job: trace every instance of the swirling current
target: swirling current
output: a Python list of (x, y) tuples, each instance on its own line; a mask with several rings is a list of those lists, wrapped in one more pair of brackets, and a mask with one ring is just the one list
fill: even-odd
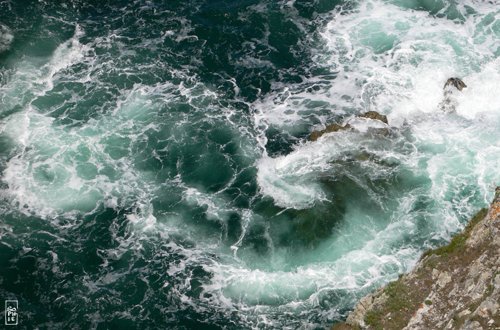
[[(492, 195), (494, 186), (500, 184), (500, 4), (495, 0), (275, 0), (203, 0), (27, 1), (2, 0), (0, 8), (0, 298), (18, 300), (20, 328), (61, 329), (324, 329), (343, 319), (361, 297), (410, 270), (424, 250), (445, 244)], [(453, 111), (441, 111), (445, 79), (457, 76), (469, 86), (455, 95)], [(316, 141), (307, 140), (310, 133), (336, 121), (356, 128), (324, 135)], [(355, 116), (369, 110), (388, 115), (388, 125)]]

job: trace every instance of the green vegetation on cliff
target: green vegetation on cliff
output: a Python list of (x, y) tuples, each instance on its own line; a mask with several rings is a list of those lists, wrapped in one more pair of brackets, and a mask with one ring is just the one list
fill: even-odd
[[(384, 288), (369, 296), (362, 299), (360, 303), (347, 322), (334, 325), (332, 329), (337, 330), (366, 328), (371, 329), (403, 329), (420, 311), (436, 307), (437, 302), (441, 308), (446, 305), (442, 302), (433, 301), (438, 297), (434, 290), (451, 291), (455, 281), (466, 282), (472, 264), (482, 257), (488, 256), (496, 253), (489, 247), (490, 241), (481, 241), (472, 247), (466, 244), (479, 223), (488, 215), (488, 209), (484, 208), (479, 211), (469, 222), (464, 230), (453, 237), (449, 244), (426, 252), (422, 256), (420, 261), (411, 273), (400, 276), (398, 280), (390, 283)], [(481, 299), (464, 300), (464, 308), (469, 312), (453, 314), (452, 321), (455, 326), (462, 326), (465, 320), (464, 315), (478, 309)], [(482, 296), (487, 298), (493, 291), (492, 284), (487, 284)], [(497, 204), (492, 204), (493, 211)], [(453, 300), (445, 304), (453, 304)], [(493, 318), (491, 322), (496, 322)]]

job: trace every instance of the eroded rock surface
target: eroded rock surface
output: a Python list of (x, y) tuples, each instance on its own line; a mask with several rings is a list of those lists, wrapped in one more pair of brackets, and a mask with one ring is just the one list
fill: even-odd
[[(354, 129), (350, 124), (341, 125), (337, 123), (333, 123), (328, 125), (322, 130), (312, 132), (309, 137), (309, 140), (315, 141), (323, 135), (329, 133), (341, 131), (345, 130)], [(364, 118), (381, 121), (387, 125), (388, 123), (387, 117), (375, 111), (368, 111), (368, 112), (358, 115), (359, 118)], [(384, 135), (388, 131), (383, 131)]]

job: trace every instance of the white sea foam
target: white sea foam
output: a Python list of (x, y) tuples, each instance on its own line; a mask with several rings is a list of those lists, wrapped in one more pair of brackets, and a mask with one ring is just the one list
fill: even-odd
[[(138, 227), (150, 229), (164, 240), (166, 248), (182, 256), (182, 260), (169, 264), (164, 273), (172, 277), (162, 285), (176, 291), (183, 302), (194, 308), (204, 309), (200, 302), (220, 310), (236, 311), (253, 325), (284, 328), (277, 320), (290, 315), (320, 314), (317, 307), (324, 304), (342, 309), (349, 308), (363, 293), (396, 277), (414, 264), (422, 250), (450, 237), (476, 209), (491, 199), (492, 185), (499, 183), (499, 101), (496, 89), (500, 71), (498, 59), (494, 59), (498, 43), (491, 23), (482, 21), (494, 9), (490, 5), (473, 1), (463, 2), (475, 7), (477, 14), (467, 16), (463, 24), (380, 1), (364, 1), (351, 13), (332, 13), (331, 20), (321, 33), (327, 51), (315, 60), (338, 71), (337, 79), (313, 78), (301, 86), (281, 86), (277, 92), (250, 105), (255, 112), (254, 127), (259, 150), (264, 150), (256, 163), (259, 191), (283, 209), (305, 209), (330, 201), (320, 182), (323, 176), (336, 180), (340, 171), (365, 190), (379, 208), (378, 212), (360, 208), (356, 199), (346, 201), (344, 217), (334, 232), (316, 247), (300, 256), (303, 262), (290, 263), (299, 257), (285, 248), (273, 249), (269, 260), (256, 262), (240, 251), (249, 229), (258, 216), (252, 210), (235, 207), (222, 194), (205, 192), (182, 182), (180, 175), (168, 183), (179, 189), (182, 202), (202, 209), (207, 219), (225, 225), (230, 213), (235, 212), (241, 217), (241, 232), (229, 248), (221, 247), (221, 237), (208, 237), (188, 226), (180, 214), (156, 214), (151, 201), (157, 189), (153, 174), (138, 170), (133, 164), (132, 147), (145, 136), (146, 131), (159, 129), (158, 124), (175, 125), (173, 132), (178, 133), (190, 120), (181, 116), (171, 123), (161, 117), (158, 103), (168, 104), (178, 95), (209, 118), (224, 117), (231, 121), (234, 113), (228, 108), (216, 114), (206, 109), (208, 101), (218, 94), (199, 83), (171, 86), (163, 83), (150, 88), (139, 85), (123, 92), (116, 105), (76, 127), (59, 126), (50, 115), (38, 112), (32, 100), (48, 93), (73, 66), (83, 62), (94, 66), (91, 47), (80, 43), (83, 31), (77, 28), (74, 36), (60, 46), (46, 64), (21, 66), (9, 82), (0, 88), (1, 96), (6, 108), (22, 107), (22, 111), (7, 116), (0, 124), (0, 132), (19, 149), (5, 165), (3, 179), (8, 187), (5, 193), (21, 211), (49, 219), (90, 212), (101, 205), (128, 209), (127, 220)], [(290, 154), (272, 158), (266, 152), (266, 131), (271, 125), (293, 132), (300, 131), (314, 116), (316, 127), (321, 129), (331, 114), (343, 116), (356, 130), (326, 134), (316, 141), (299, 143)], [(457, 98), (456, 114), (439, 113), (438, 105), (443, 96), (442, 87), (447, 77), (458, 75), (469, 85)], [(212, 275), (203, 285), (197, 301), (185, 294), (191, 287), (190, 269), (195, 264)], [(374, 128), (388, 128), (383, 123), (355, 118), (353, 114), (373, 109), (389, 116), (389, 136), (371, 134)], [(402, 191), (386, 191), (379, 195), (367, 183), (371, 178), (397, 185), (401, 180)], [(120, 247), (106, 251), (110, 260), (120, 258), (131, 246), (122, 241)], [(87, 284), (92, 291), (117, 279), (115, 274)], [(168, 239), (174, 234), (195, 242), (187, 248)], [(154, 240), (142, 231), (140, 238), (132, 237), (138, 250), (142, 240)], [(176, 41), (189, 40), (191, 30), (185, 27)], [(240, 65), (269, 65), (247, 58)], [(89, 69), (78, 82), (92, 81)], [(253, 130), (241, 128), (249, 137)], [(332, 317), (325, 314), (318, 317), (328, 320)], [(167, 31), (164, 38), (175, 36)], [(355, 173), (356, 165), (364, 171)], [(185, 74), (172, 72), (183, 79)], [(338, 166), (346, 160), (349, 166)]]
[[(351, 240), (332, 239), (327, 242), (329, 259), (288, 272), (251, 271), (246, 269), (224, 269), (218, 278), (225, 293), (234, 299), (256, 304), (272, 303), (281, 300), (300, 305), (312, 303), (322, 291), (346, 289), (356, 292), (393, 278), (394, 274), (408, 270), (431, 241), (446, 239), (463, 226), (463, 221), (490, 200), (494, 186), (500, 183), (498, 154), (500, 150), (499, 122), (500, 100), (497, 92), (500, 70), (497, 51), (500, 45), (491, 26), (499, 23), (498, 10), (490, 4), (471, 1), (456, 6), (465, 18), (460, 22), (434, 16), (424, 11), (416, 11), (382, 1), (364, 1), (352, 12), (336, 12), (321, 34), (329, 52), (316, 57), (319, 64), (333, 67), (338, 71), (337, 78), (326, 84), (313, 77), (309, 83), (320, 87), (312, 92), (307, 90), (308, 84), (286, 87), (256, 104), (256, 126), (265, 129), (272, 126), (291, 132), (307, 123), (306, 107), (313, 102), (324, 103), (316, 115), (323, 122), (329, 116), (324, 114), (325, 107), (329, 107), (332, 113), (351, 120), (351, 114), (371, 110), (387, 114), (392, 132), (402, 132), (387, 138), (392, 142), (367, 133), (366, 120), (353, 120), (356, 131), (326, 134), (315, 142), (300, 143), (290, 154), (272, 158), (265, 154), (258, 162), (258, 181), (262, 194), (272, 197), (275, 203), (284, 208), (306, 209), (329, 198), (317, 183), (320, 176), (337, 176), (335, 163), (350, 153), (354, 155), (361, 149), (398, 165), (394, 171), (410, 171), (422, 182), (405, 193), (390, 196), (397, 206), (386, 213), (388, 219), (375, 219), (348, 206), (344, 220), (346, 224), (336, 231), (337, 236), (356, 238)], [(462, 78), (469, 87), (455, 94), (457, 105), (454, 113), (444, 115), (438, 107), (443, 98), (443, 86), (446, 79), (455, 76)], [(393, 172), (366, 161), (366, 177), (389, 178)], [(428, 235), (420, 242), (424, 247), (405, 243), (412, 235)], [(464, 4), (474, 7), (477, 14), (465, 14)], [(425, 209), (414, 210), (423, 200), (429, 205)]]
[[(457, 139), (462, 145), (471, 142), (475, 150), (479, 150), (473, 136), (468, 139), (460, 133), (464, 129), (455, 126), (455, 135), (443, 136), (440, 132), (458, 122), (443, 115), (426, 120), (423, 114), (434, 114), (439, 112), (438, 105), (443, 98), (442, 87), (448, 76), (460, 75), (470, 86), (457, 96), (457, 114), (473, 120), (479, 114), (498, 113), (499, 95), (493, 91), (498, 80), (499, 68), (498, 59), (493, 59), (491, 51), (495, 42), (488, 34), (475, 27), (482, 21), (482, 16), (469, 16), (464, 25), (442, 18), (431, 17), (428, 13), (409, 10), (379, 1), (369, 1), (360, 4), (360, 9), (345, 15), (335, 15), (322, 34), (331, 52), (331, 56), (327, 63), (339, 69), (339, 75), (324, 92), (320, 93), (319, 98), (328, 101), (334, 110), (344, 106), (343, 96), (348, 95), (353, 109), (374, 110), (387, 114), (391, 125), (400, 127), (407, 122), (415, 123), (418, 129), (426, 130), (424, 139)], [(332, 160), (339, 146), (334, 144), (331, 139), (320, 139), (316, 148), (305, 144), (289, 155), (270, 160), (264, 157), (259, 166), (259, 180), (263, 193), (273, 197), (283, 206), (302, 208), (308, 205), (283, 194), (281, 181), (274, 180), (274, 185), (262, 177), (281, 177), (285, 175), (291, 178), (290, 182), (294, 182), (305, 173), (318, 173), (325, 168), (325, 159)], [(258, 121), (260, 125), (288, 125), (299, 120), (293, 107), (307, 99), (318, 100), (318, 94), (296, 93), (296, 97), (281, 98), (279, 103), (273, 102), (259, 106)], [(314, 184), (307, 186), (310, 202), (322, 195), (314, 191)], [(339, 148), (357, 150), (357, 139)], [(299, 154), (308, 159), (308, 165), (303, 166), (297, 159)], [(284, 165), (277, 165), (270, 172), (269, 165), (272, 161), (278, 164), (290, 164), (283, 171)], [(320, 153), (328, 157), (317, 157)], [(297, 183), (289, 187), (298, 188)], [(356, 129), (363, 131), (363, 126)], [(490, 164), (493, 171), (495, 164)], [(314, 148), (315, 154), (310, 154)], [(487, 140), (482, 143), (491, 143)]]
[[(54, 119), (39, 113), (28, 106), (26, 110), (9, 117), (2, 127), (5, 134), (14, 142), (23, 147), (21, 153), (9, 160), (4, 171), (4, 181), (9, 185), (9, 193), (22, 210), (44, 217), (52, 217), (61, 213), (68, 215), (78, 212), (90, 212), (102, 203), (106, 206), (116, 207), (118, 202), (122, 207), (126, 205), (138, 212), (149, 225), (154, 222), (148, 202), (150, 192), (138, 173), (133, 169), (132, 160), (120, 157), (120, 153), (126, 151), (133, 140), (139, 136), (142, 130), (146, 130), (152, 122), (147, 110), (149, 105), (140, 89), (131, 93), (111, 116), (103, 118), (99, 122), (89, 121), (89, 124), (78, 129), (68, 130), (55, 124)], [(119, 141), (118, 149), (108, 149), (107, 142)], [(145, 122), (145, 127), (136, 125)], [(141, 108), (141, 112), (137, 112), (137, 108)]]
[(76, 25), (73, 37), (57, 47), (53, 54), (51, 60), (42, 68), (43, 76), (37, 81), (44, 86), (42, 92), (42, 94), (52, 89), (54, 85), (54, 79), (59, 72), (84, 59), (85, 55), (89, 50), (89, 48), (81, 44), (79, 40), (84, 34), (83, 30), (81, 29), (79, 25)]

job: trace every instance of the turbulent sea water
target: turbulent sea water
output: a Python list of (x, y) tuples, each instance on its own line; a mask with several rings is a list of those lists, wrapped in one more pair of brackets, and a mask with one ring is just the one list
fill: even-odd
[[(262, 0), (122, 1), (1, 1), (0, 10), (0, 299), (18, 299), (20, 327), (48, 329), (251, 329), (323, 329), (344, 318), (360, 297), (411, 269), (424, 250), (444, 244), (481, 207), (486, 206), (500, 180), (500, 4), (495, 0), (454, 0), (266, 1)], [(439, 106), (447, 77), (461, 77), (469, 87), (453, 96), (454, 111), (444, 113)], [(314, 142), (307, 141), (308, 134), (332, 122), (349, 123), (357, 129), (327, 134)], [(354, 117), (371, 109), (389, 116), (385, 135), (372, 129), (383, 124)]]

